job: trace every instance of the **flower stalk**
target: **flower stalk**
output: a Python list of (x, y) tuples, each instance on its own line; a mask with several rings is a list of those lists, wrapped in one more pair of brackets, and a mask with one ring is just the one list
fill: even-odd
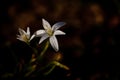
[(38, 61), (42, 59), (43, 56), (47, 50), (49, 46), (49, 41), (47, 41), (45, 46), (41, 53), (40, 54), (37, 59), (38, 59)]

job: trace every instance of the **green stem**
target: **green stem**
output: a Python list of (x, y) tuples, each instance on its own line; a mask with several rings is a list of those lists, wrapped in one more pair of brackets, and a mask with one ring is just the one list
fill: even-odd
[(38, 72), (43, 70), (48, 67), (52, 64), (54, 63), (52, 62), (49, 63), (45, 66), (42, 67), (38, 70), (36, 71)]
[(38, 60), (41, 60), (42, 58), (42, 57), (47, 50), (49, 46), (49, 41), (47, 41), (45, 46), (41, 53), (38, 57)]
[(56, 66), (57, 65), (53, 65), (49, 71), (43, 74), (46, 75), (47, 75), (53, 71), (53, 70)]
[[(30, 42), (29, 44), (27, 44), (32, 50), (35, 55), (37, 55), (38, 54), (38, 50), (34, 47), (30, 46)], [(28, 64), (29, 65), (30, 64), (32, 60), (32, 55), (31, 58)]]
[[(25, 65), (25, 71), (29, 71), (23, 76), (27, 77), (34, 71), (36, 70), (34, 69), (33, 69), (31, 64), (32, 62), (31, 63), (32, 59), (32, 55), (31, 58), (29, 62)], [(26, 44), (32, 49), (33, 53), (33, 54), (37, 55), (38, 53), (37, 49), (36, 48), (31, 46), (29, 42)], [(31, 68), (31, 69), (30, 70), (30, 68)]]
[(44, 54), (47, 50), (49, 46), (49, 41), (47, 41), (45, 46), (42, 52), (41, 52), (40, 56), (43, 56)]
[[(38, 59), (38, 61), (42, 59), (42, 57), (47, 50), (49, 46), (49, 41), (47, 41), (45, 46), (43, 50), (40, 55), (39, 55), (37, 59)], [(25, 74), (25, 76), (29, 76), (35, 69), (31, 69), (28, 73)], [(31, 48), (33, 49), (36, 54), (37, 52), (38, 51), (34, 48)], [(29, 63), (28, 66), (30, 65)], [(30, 45), (30, 47), (31, 47), (31, 46)]]
[(39, 53), (38, 52), (36, 48), (29, 45), (31, 44), (28, 42), (27, 45), (32, 49), (35, 54)]
[(33, 74), (31, 73), (35, 71), (35, 69), (33, 69), (31, 70), (25, 74), (25, 77), (27, 77), (31, 74)]

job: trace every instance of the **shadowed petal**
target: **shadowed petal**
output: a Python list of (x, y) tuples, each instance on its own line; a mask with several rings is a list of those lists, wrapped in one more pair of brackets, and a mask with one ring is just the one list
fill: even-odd
[(19, 40), (25, 42), (22, 38), (16, 38)]
[(64, 35), (67, 34), (62, 31), (58, 30), (56, 31), (55, 31), (53, 35)]
[(43, 42), (43, 41), (49, 37), (49, 35), (48, 34), (44, 34), (41, 38), (39, 42), (39, 44)]
[(42, 19), (42, 23), (45, 30), (51, 30), (51, 26), (50, 26), (49, 22), (44, 19)]
[(59, 22), (55, 24), (54, 24), (52, 28), (53, 31), (55, 31), (66, 24), (65, 22)]
[(26, 36), (26, 33), (23, 29), (19, 28), (19, 32), (21, 36), (22, 35), (25, 34)]
[(22, 37), (20, 35), (16, 35), (18, 39), (19, 38)]
[(50, 39), (50, 43), (52, 47), (53, 47), (55, 51), (58, 51), (58, 49), (59, 51), (58, 42), (55, 36), (51, 36)]

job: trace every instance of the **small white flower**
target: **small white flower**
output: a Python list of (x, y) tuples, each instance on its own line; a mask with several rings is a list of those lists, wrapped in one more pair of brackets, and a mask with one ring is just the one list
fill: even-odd
[(17, 39), (24, 42), (28, 43), (30, 40), (30, 29), (31, 28), (27, 27), (27, 31), (26, 33), (23, 29), (19, 28), (19, 31), (20, 35), (17, 35)]
[(49, 38), (50, 43), (51, 45), (55, 50), (56, 51), (60, 50), (59, 49), (58, 43), (57, 39), (55, 35), (65, 35), (65, 33), (59, 30), (58, 29), (66, 24), (65, 22), (59, 22), (55, 24), (51, 27), (51, 26), (48, 21), (47, 21), (44, 19), (42, 19), (42, 23), (45, 30), (39, 30), (35, 32), (35, 34), (30, 38), (33, 39), (35, 37), (41, 37), (40, 42), (39, 40), (39, 45), (41, 43), (48, 38)]

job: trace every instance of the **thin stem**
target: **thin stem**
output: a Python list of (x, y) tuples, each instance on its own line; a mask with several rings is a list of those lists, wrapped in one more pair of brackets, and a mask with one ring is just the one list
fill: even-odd
[(38, 59), (38, 61), (42, 59), (42, 57), (47, 50), (49, 46), (49, 41), (47, 41), (45, 46), (40, 55), (39, 55), (37, 59)]
[[(31, 74), (32, 74), (33, 71), (35, 71), (35, 68), (32, 68), (33, 65), (30, 63), (32, 63), (32, 59), (34, 58), (31, 57), (30, 61), (25, 65), (25, 71), (29, 71), (23, 76), (27, 77)], [(34, 54), (37, 55), (38, 53), (37, 49), (36, 48), (31, 46), (29, 42), (27, 43), (28, 47), (32, 49), (33, 53), (32, 56)], [(31, 69), (30, 70), (30, 68), (31, 68)]]
[(45, 66), (42, 67), (38, 70), (36, 71), (38, 72), (43, 70), (48, 67), (52, 64), (54, 63), (52, 62), (49, 63)]
[(56, 66), (57, 65), (53, 65), (49, 71), (43, 74), (46, 75), (47, 75), (53, 71), (53, 70)]
[(26, 44), (32, 49), (35, 54), (39, 53), (38, 52), (36, 48), (31, 46), (29, 42)]
[(49, 46), (49, 41), (47, 41), (45, 46), (42, 52), (41, 52), (40, 56), (43, 56), (44, 54), (47, 50)]
[(30, 71), (25, 74), (25, 77), (27, 77), (35, 71), (36, 66), (34, 65), (29, 67)]
[[(30, 46), (30, 42), (29, 44), (26, 44), (32, 49), (33, 53), (33, 54), (37, 55), (38, 54), (38, 50), (34, 47)], [(28, 64), (28, 66), (31, 62), (32, 60), (32, 56)]]
[[(39, 55), (37, 59), (40, 60), (42, 59), (42, 57), (47, 50), (49, 46), (49, 41), (47, 41), (45, 46), (43, 50), (40, 55)], [(30, 70), (27, 74), (26, 72), (25, 76), (29, 76), (34, 70), (35, 72), (35, 69)], [(36, 50), (33, 51), (36, 52)], [(30, 65), (29, 63), (28, 65)]]

